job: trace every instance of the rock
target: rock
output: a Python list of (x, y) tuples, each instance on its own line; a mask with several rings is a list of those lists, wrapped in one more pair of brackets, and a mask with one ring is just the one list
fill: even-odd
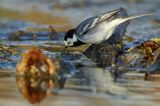
[[(112, 46), (109, 44), (104, 43), (97, 45), (92, 45), (84, 52), (83, 53), (86, 57), (91, 59), (95, 62), (96, 62), (98, 66), (103, 67), (110, 67), (114, 65), (116, 65), (116, 69), (112, 68), (115, 70), (117, 70), (118, 74), (126, 73), (128, 71), (134, 71), (146, 73), (145, 79), (149, 79), (150, 77), (150, 74), (160, 73), (160, 47), (159, 38), (154, 38), (154, 39), (138, 41), (139, 42), (135, 41), (128, 44), (130, 45), (125, 44), (123, 47), (121, 44), (115, 44)], [(115, 61), (115, 57), (116, 59)], [(113, 72), (115, 72), (114, 70)], [(115, 75), (117, 75), (116, 73)], [(149, 78), (147, 78), (148, 76)]]
[(154, 70), (160, 70), (160, 48), (154, 52), (153, 57), (154, 57), (151, 67), (154, 66), (155, 66), (156, 69)]
[(0, 44), (0, 60), (4, 60), (9, 58), (7, 57), (11, 57), (10, 56), (15, 54), (19, 54), (19, 50), (11, 46), (7, 46)]
[(19, 90), (21, 94), (29, 103), (34, 104), (40, 103), (49, 93), (50, 95), (50, 89), (56, 87), (54, 80), (47, 78), (49, 79), (30, 77), (24, 77), (20, 76), (22, 77), (16, 77), (16, 83)]
[(26, 76), (55, 76), (56, 74), (56, 67), (52, 60), (50, 59), (42, 53), (42, 51), (38, 48), (34, 47), (30, 49), (23, 53), (22, 56), (21, 61), (17, 64), (16, 69), (16, 73), (17, 75)]
[(129, 68), (133, 68), (134, 70), (141, 69), (138, 71), (146, 73), (145, 74), (145, 75), (144, 79), (147, 80), (151, 80), (152, 78), (152, 74), (155, 74), (160, 73), (160, 41), (159, 43), (160, 39), (160, 38), (153, 38), (155, 39), (151, 39), (140, 44), (135, 47), (131, 48), (127, 53), (123, 54), (124, 55), (123, 64), (124, 62), (126, 67), (127, 66)]
[(153, 55), (153, 60), (149, 67), (147, 72), (145, 72), (145, 76), (144, 79), (147, 80), (152, 80), (152, 74), (160, 74), (160, 48), (154, 52)]
[(157, 42), (159, 41), (157, 37), (156, 39), (151, 39), (147, 41), (145, 41), (135, 46), (133, 42), (132, 45), (133, 43), (133, 47), (130, 47), (130, 50), (129, 48), (126, 54), (125, 53), (125, 58), (126, 58), (125, 62), (128, 64), (129, 61), (138, 61), (138, 59), (140, 59), (145, 63), (149, 63), (149, 64), (153, 63), (155, 56), (154, 54), (156, 53), (157, 55), (156, 51), (157, 53), (160, 47), (160, 44)]
[(103, 67), (110, 66), (112, 65), (113, 57), (115, 56), (116, 52), (114, 48), (109, 44), (102, 44), (104, 43), (97, 45), (91, 45), (88, 49), (83, 52), (84, 55), (88, 58), (92, 60), (96, 63), (97, 63), (98, 66)]

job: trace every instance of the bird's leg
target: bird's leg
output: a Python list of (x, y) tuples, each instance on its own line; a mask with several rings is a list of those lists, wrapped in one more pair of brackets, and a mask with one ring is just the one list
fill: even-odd
[(112, 49), (116, 50), (115, 51), (113, 54), (112, 59), (112, 64), (111, 62), (112, 66), (112, 70), (111, 71), (114, 78), (114, 82), (116, 82), (119, 75), (118, 69), (117, 68), (118, 56), (118, 52), (115, 47), (112, 46), (114, 45), (111, 45)]
[(144, 80), (151, 80), (151, 73), (149, 72), (145, 72)]
[(118, 56), (116, 54), (113, 56), (112, 63), (112, 73), (114, 78), (114, 82), (116, 82), (118, 77), (119, 77), (119, 74), (117, 64), (117, 60)]
[(64, 49), (61, 50), (61, 53), (67, 52), (66, 51), (68, 47), (69, 46), (65, 46)]

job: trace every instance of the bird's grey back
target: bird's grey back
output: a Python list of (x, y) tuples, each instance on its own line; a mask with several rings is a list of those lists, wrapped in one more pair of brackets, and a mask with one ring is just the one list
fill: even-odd
[[(118, 40), (122, 40), (123, 37), (126, 31), (127, 26), (129, 25), (130, 21), (127, 21), (117, 26), (114, 32), (111, 37), (107, 40), (104, 42), (110, 43), (110, 44), (114, 43)], [(125, 9), (121, 10), (123, 11), (120, 11), (115, 15), (110, 18), (109, 21), (113, 20), (117, 18), (123, 18), (128, 16), (128, 15)]]
[(76, 33), (75, 31), (76, 35), (80, 36), (84, 36), (81, 34), (84, 33), (82, 34), (87, 33), (82, 31), (85, 30), (86, 30), (87, 26), (89, 26), (87, 27), (91, 26), (96, 19), (98, 17), (94, 16), (96, 17), (91, 17), (82, 22), (77, 28)]
[[(86, 33), (91, 30), (95, 28), (98, 24), (100, 24), (104, 21), (111, 21), (117, 18), (121, 18), (129, 16), (128, 15), (125, 9), (121, 8), (105, 13), (104, 13), (99, 16), (91, 17), (82, 22), (77, 28), (75, 34), (76, 34), (78, 39), (81, 40), (85, 39), (86, 37), (85, 33)], [(116, 42), (117, 38), (118, 40), (122, 38), (126, 31), (126, 29), (129, 23), (129, 21), (128, 21), (126, 22), (125, 22), (117, 26), (114, 32), (110, 38), (105, 41), (105, 42), (109, 43), (113, 43)]]

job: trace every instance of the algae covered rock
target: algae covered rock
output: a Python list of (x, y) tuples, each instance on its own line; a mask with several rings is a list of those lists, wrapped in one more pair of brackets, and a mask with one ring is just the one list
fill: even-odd
[(160, 44), (159, 42), (160, 38), (154, 38), (156, 39), (151, 39), (143, 42), (136, 46), (129, 49), (128, 49), (127, 53), (124, 54), (123, 53), (124, 57), (123, 61), (125, 65), (131, 68), (133, 68), (133, 70), (140, 69), (140, 71), (142, 71), (152, 73), (156, 73), (160, 71)]
[(103, 67), (107, 66), (111, 66), (112, 64), (113, 58), (117, 53), (117, 51), (109, 44), (102, 44), (104, 43), (97, 45), (92, 45), (85, 51), (82, 53), (88, 58), (89, 58), (96, 63), (98, 64), (96, 65)]
[(117, 44), (111, 46), (110, 44), (106, 44), (92, 45), (84, 52), (82, 53), (87, 57), (91, 59), (95, 62), (100, 66), (110, 66), (114, 63), (114, 59), (116, 55), (118, 57), (117, 60), (116, 64), (117, 64), (120, 66), (124, 66), (129, 70), (133, 70), (146, 71), (151, 69), (154, 70), (158, 70), (160, 65), (159, 60), (160, 51), (160, 47), (159, 38), (154, 38), (154, 39), (138, 41), (135, 41), (124, 45), (120, 44), (117, 43)]
[(9, 56), (14, 55), (19, 53), (19, 50), (14, 47), (8, 46), (1, 44), (0, 45), (0, 60), (7, 59), (8, 59)]

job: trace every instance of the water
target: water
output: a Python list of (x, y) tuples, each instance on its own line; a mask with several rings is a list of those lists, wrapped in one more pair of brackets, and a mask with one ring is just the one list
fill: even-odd
[[(99, 105), (106, 106), (104, 105), (117, 106), (135, 106), (135, 105), (139, 106), (143, 105), (148, 106), (152, 105), (155, 106), (159, 105), (160, 99), (159, 100), (160, 95), (159, 91), (160, 87), (159, 85), (159, 81), (144, 81), (141, 76), (134, 74), (126, 75), (127, 77), (122, 79), (124, 80), (121, 82), (114, 83), (109, 73), (104, 73), (102, 69), (96, 68), (85, 68), (82, 70), (87, 71), (88, 75), (88, 76), (85, 77), (92, 77), (89, 82), (88, 84), (81, 83), (79, 84), (75, 84), (75, 83), (80, 81), (85, 82), (82, 78), (76, 79), (70, 78), (66, 83), (64, 89), (60, 90), (57, 90), (51, 87), (52, 88), (44, 88), (40, 90), (40, 87), (38, 87), (36, 93), (39, 99), (38, 104), (34, 104), (40, 106), (48, 105), (48, 106), (52, 105), (63, 106), (61, 105), (74, 106), (76, 105), (81, 106), (89, 106), (93, 105), (94, 106)], [(25, 93), (20, 93), (18, 86), (18, 84), (21, 84), (21, 90), (26, 90), (25, 85), (26, 83), (22, 82), (28, 80), (24, 80), (20, 79), (16, 81), (16, 79), (14, 75), (16, 73), (12, 72), (4, 73), (0, 73), (4, 75), (0, 77), (0, 84), (4, 86), (0, 86), (0, 105), (3, 106), (8, 106), (12, 105), (17, 106), (30, 106), (31, 104), (28, 99), (29, 97), (25, 96), (24, 97)], [(48, 83), (44, 81), (40, 83)], [(33, 95), (33, 90), (32, 93)]]
[[(69, 4), (68, 3), (69, 7), (65, 6), (65, 2), (61, 1), (62, 7), (55, 7), (57, 2), (52, 3), (53, 1), (49, 0), (41, 2), (34, 0), (35, 1), (19, 0), (1, 0), (0, 3), (1, 8), (0, 9), (0, 39), (1, 37), (0, 43), (8, 47), (12, 46), (14, 48), (18, 51), (16, 55), (10, 51), (5, 58), (0, 58), (0, 106), (54, 106), (52, 105), (61, 106), (98, 106), (107, 106), (105, 105), (114, 106), (156, 106), (160, 105), (160, 92), (159, 94), (160, 86), (159, 87), (160, 75), (154, 75), (151, 81), (144, 81), (144, 73), (128, 72), (124, 74), (115, 82), (110, 72), (110, 67), (104, 68), (100, 68), (95, 65), (92, 61), (81, 54), (83, 47), (79, 49), (79, 48), (70, 49), (71, 51), (75, 51), (70, 53), (66, 52), (62, 52), (64, 48), (63, 43), (64, 32), (72, 26), (76, 26), (79, 22), (83, 20), (87, 17), (94, 15), (120, 7), (124, 7), (128, 9), (129, 14), (143, 12), (159, 12), (158, 0), (153, 2), (148, 0), (136, 3), (130, 2), (121, 2), (123, 1), (115, 2), (99, 3), (95, 0), (94, 1), (86, 0), (88, 4), (87, 5), (83, 6), (75, 6)], [(26, 79), (22, 77), (16, 77), (16, 64), (21, 58), (21, 53), (33, 46), (37, 46), (41, 48), (44, 54), (51, 58), (54, 58), (58, 57), (62, 60), (61, 67), (66, 73), (63, 73), (63, 77), (67, 78), (63, 89), (58, 89), (54, 86), (55, 82), (51, 79), (33, 79)], [(133, 21), (129, 26), (126, 35), (132, 36), (136, 39), (142, 38), (146, 40), (147, 39), (155, 37), (159, 37), (160, 32), (159, 29), (159, 23), (153, 24), (152, 22), (155, 17), (148, 18), (144, 18)], [(8, 36), (13, 32), (17, 31), (19, 30), (28, 31), (30, 36), (24, 35), (20, 37), (20, 41), (14, 40), (8, 40)], [(33, 10), (45, 12), (50, 14), (62, 17), (62, 20), (55, 20), (55, 18), (47, 18), (51, 16), (46, 15), (48, 14), (34, 12), (38, 18), (35, 19), (35, 16), (29, 12), (27, 12)], [(50, 21), (56, 31), (61, 31), (50, 40), (50, 36), (46, 36), (50, 30), (48, 28)], [(36, 39), (30, 34), (30, 30), (39, 35)], [(48, 20), (40, 22), (38, 20), (40, 16), (42, 20), (46, 18)], [(23, 12), (19, 14), (15, 13), (15, 11)], [(12, 12), (18, 16), (12, 16)], [(71, 25), (66, 27), (65, 28), (66, 23)], [(4, 7), (10, 9), (5, 11)], [(0, 56), (2, 56), (6, 54), (1, 53)], [(88, 3), (92, 2), (92, 6)], [(16, 3), (18, 3), (18, 7)], [(44, 15), (45, 17), (41, 17)]]

